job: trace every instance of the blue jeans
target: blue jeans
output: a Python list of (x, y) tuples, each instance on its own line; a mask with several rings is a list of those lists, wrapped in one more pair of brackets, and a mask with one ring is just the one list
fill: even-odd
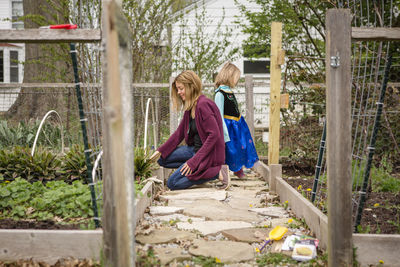
[(198, 185), (218, 178), (218, 174), (214, 177), (208, 179), (190, 180), (185, 176), (180, 173), (184, 163), (195, 155), (194, 148), (193, 146), (180, 146), (175, 149), (166, 159), (161, 158), (158, 160), (158, 164), (163, 167), (168, 168), (178, 168), (175, 172), (171, 174), (167, 182), (168, 189), (175, 190), (185, 189), (194, 185)]

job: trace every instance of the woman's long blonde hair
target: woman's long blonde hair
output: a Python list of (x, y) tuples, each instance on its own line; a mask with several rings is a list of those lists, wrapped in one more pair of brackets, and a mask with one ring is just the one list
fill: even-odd
[(232, 88), (236, 86), (240, 78), (241, 73), (238, 67), (230, 62), (227, 62), (222, 68), (216, 77), (215, 82), (215, 87), (217, 88), (221, 85), (226, 85)]
[[(194, 106), (198, 98), (202, 93), (202, 83), (200, 79), (195, 72), (189, 70), (185, 70), (180, 73), (174, 80), (172, 84), (172, 93), (171, 91), (173, 104), (177, 111), (180, 111), (183, 105), (184, 110), (191, 110)], [(185, 87), (185, 101), (183, 101), (177, 92), (176, 82), (182, 83)]]

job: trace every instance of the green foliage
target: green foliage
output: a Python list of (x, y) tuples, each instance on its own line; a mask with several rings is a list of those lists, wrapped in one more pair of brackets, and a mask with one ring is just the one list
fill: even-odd
[(38, 181), (45, 182), (51, 180), (60, 179), (61, 173), (60, 169), (61, 165), (61, 161), (52, 153), (44, 150), (38, 149), (32, 157), (29, 149), (23, 148), (18, 146), (13, 148), (13, 150), (0, 150), (0, 179), (7, 181), (12, 181), (18, 177), (22, 178), (32, 183)]
[(379, 167), (372, 166), (371, 171), (371, 176), (370, 178), (372, 182), (372, 190), (375, 192), (389, 192), (396, 193), (400, 192), (400, 179), (396, 178), (391, 175), (393, 169), (392, 164), (388, 161), (386, 157), (383, 157), (380, 163)]
[(145, 179), (150, 177), (152, 174), (153, 163), (152, 162), (148, 160), (150, 155), (150, 151), (148, 150), (144, 150), (143, 148), (137, 147), (136, 149), (135, 147), (134, 158), (134, 167), (135, 179), (139, 182)]
[[(234, 46), (233, 40), (235, 36), (233, 36), (232, 30), (227, 27), (223, 27), (222, 24), (225, 18), (225, 9), (223, 15), (219, 21), (215, 21), (206, 11), (204, 1), (200, 1), (200, 8), (196, 5), (192, 13), (194, 13), (194, 21), (189, 21), (184, 15), (179, 22), (179, 39), (174, 43), (173, 58), (173, 70), (177, 71), (181, 70), (190, 69), (196, 72), (203, 80), (212, 81), (213, 75), (217, 70), (218, 67), (228, 60), (232, 61), (238, 56), (239, 48)], [(206, 33), (207, 25), (217, 25), (211, 34)]]
[(137, 253), (136, 262), (136, 266), (139, 267), (156, 267), (161, 266), (159, 259), (157, 259), (152, 248), (151, 248), (146, 251), (139, 250)]
[[(13, 125), (9, 125), (6, 120), (0, 120), (0, 148), (5, 148), (15, 146), (27, 146), (32, 147), (36, 135), (40, 124), (40, 120), (30, 121), (27, 123), (23, 122)], [(41, 132), (38, 138), (37, 142), (37, 146), (47, 147), (59, 151), (61, 147), (61, 131), (60, 126), (52, 123), (45, 123), (42, 127)], [(78, 137), (80, 134), (79, 130), (74, 136), (68, 134), (64, 131), (65, 142), (72, 142), (77, 143)]]
[(87, 179), (87, 171), (86, 160), (84, 152), (84, 147), (80, 145), (73, 145), (63, 158), (63, 167), (62, 167), (65, 175), (63, 179), (71, 181), (77, 180), (86, 181)]
[(202, 256), (198, 256), (193, 258), (193, 262), (197, 265), (205, 267), (223, 266), (223, 265), (218, 258), (206, 257)]
[(256, 262), (258, 266), (266, 266), (270, 264), (271, 264), (274, 266), (278, 265), (291, 264), (295, 264), (298, 262), (294, 260), (289, 256), (283, 254), (277, 253), (269, 253), (267, 254), (261, 254), (263, 255), (257, 257)]
[(29, 219), (35, 219), (39, 220), (52, 219), (56, 216), (65, 220), (76, 218), (88, 218), (93, 216), (93, 212), (91, 208), (91, 196), (88, 186), (79, 181), (74, 181), (71, 185), (61, 181), (50, 181), (45, 185), (40, 182), (30, 183), (22, 178), (18, 178), (11, 182), (5, 182), (0, 185), (0, 218)]

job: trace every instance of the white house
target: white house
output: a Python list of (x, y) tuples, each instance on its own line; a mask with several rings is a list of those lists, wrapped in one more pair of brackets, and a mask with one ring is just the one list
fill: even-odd
[[(222, 24), (223, 27), (228, 26), (233, 31), (232, 40), (233, 46), (240, 48), (240, 56), (233, 62), (241, 71), (242, 75), (251, 74), (256, 79), (263, 79), (268, 85), (254, 88), (254, 109), (255, 127), (267, 127), (269, 123), (268, 120), (268, 114), (269, 110), (268, 106), (269, 100), (269, 59), (252, 61), (242, 56), (242, 47), (243, 41), (249, 37), (242, 33), (239, 25), (234, 22), (239, 19), (245, 23), (246, 20), (233, 0), (199, 0), (186, 7), (183, 12), (186, 22), (185, 26), (189, 34), (196, 30), (196, 14), (202, 13), (203, 5), (208, 18), (211, 22), (203, 27), (203, 32), (209, 35), (213, 35), (219, 21), (224, 17)], [(235, 92), (238, 101), (241, 105), (242, 113), (245, 114), (245, 97), (244, 88), (238, 88)], [(178, 40), (180, 32), (179, 29), (182, 22), (178, 21), (172, 28), (172, 40)], [(245, 4), (248, 9), (255, 11), (259, 10), (258, 6), (245, 0), (239, 0), (239, 3)]]
[[(0, 43), (0, 83), (20, 83), (23, 79), (23, 63), (25, 59), (25, 46), (22, 44)], [(23, 15), (23, 0), (0, 0), (0, 29), (18, 29), (23, 28), (23, 22), (11, 22), (14, 20)], [(0, 112), (7, 111), (15, 101), (21, 88), (17, 88), (0, 88)]]

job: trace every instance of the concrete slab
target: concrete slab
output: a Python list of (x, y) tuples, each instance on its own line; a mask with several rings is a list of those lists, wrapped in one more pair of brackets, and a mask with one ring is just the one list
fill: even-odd
[(189, 248), (189, 253), (190, 253), (196, 256), (203, 256), (208, 257), (217, 258), (223, 263), (231, 263), (251, 260), (255, 257), (254, 250), (252, 246), (246, 243), (239, 242), (225, 241), (208, 241), (196, 239), (193, 244), (193, 246)]
[(197, 237), (196, 236), (196, 235), (190, 232), (186, 231), (181, 231), (171, 228), (164, 228), (160, 229), (156, 229), (152, 231), (149, 235), (138, 234), (136, 237), (136, 241), (142, 244), (151, 244), (170, 243), (174, 242), (177, 240), (191, 240)]
[(183, 208), (170, 206), (151, 206), (150, 209), (150, 214), (153, 215), (165, 215), (177, 213), (181, 213), (183, 212)]
[(266, 228), (255, 228), (253, 227), (251, 228), (235, 229), (225, 230), (221, 232), (223, 235), (233, 241), (246, 242), (248, 243), (261, 242), (267, 237), (268, 237), (269, 231), (272, 229)]
[(213, 234), (226, 230), (232, 229), (249, 228), (253, 226), (249, 223), (241, 221), (205, 221), (203, 222), (194, 222), (190, 223), (186, 222), (178, 222), (177, 225), (178, 228), (184, 230), (196, 230), (198, 231), (203, 235)]
[(155, 254), (160, 261), (162, 266), (164, 266), (170, 262), (174, 260), (181, 261), (190, 259), (192, 257), (191, 255), (180, 248), (173, 248), (165, 247), (167, 248), (161, 247), (155, 247), (154, 250)]

